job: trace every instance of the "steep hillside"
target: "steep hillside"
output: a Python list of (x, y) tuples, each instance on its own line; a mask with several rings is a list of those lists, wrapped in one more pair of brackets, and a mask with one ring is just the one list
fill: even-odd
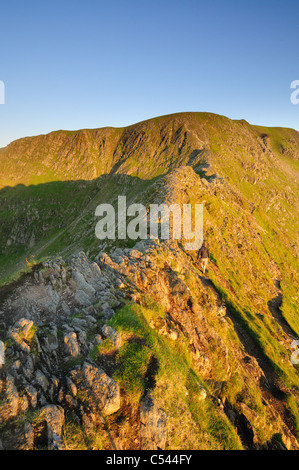
[(299, 141), (298, 132), (290, 129), (270, 128), (251, 126), (245, 121), (234, 121), (222, 116), (206, 113), (181, 113), (148, 120), (125, 128), (105, 128), (92, 130), (66, 131), (56, 131), (46, 135), (24, 138), (13, 142), (5, 148), (0, 150), (0, 187), (70, 180), (92, 180), (104, 174), (124, 173), (143, 178), (151, 178), (167, 171), (179, 165), (190, 165), (204, 168), (212, 160), (216, 170), (223, 174), (230, 173), (233, 166), (235, 178), (240, 171), (240, 180), (251, 183), (266, 179), (274, 161), (279, 169), (281, 165), (294, 163), (294, 167), (298, 168), (299, 154), (298, 149)]
[[(247, 449), (298, 448), (299, 412), (298, 406), (299, 390), (298, 366), (291, 361), (294, 340), (299, 336), (298, 307), (299, 273), (299, 133), (291, 129), (265, 128), (207, 113), (182, 113), (149, 120), (123, 129), (86, 130), (71, 132), (60, 131), (44, 136), (21, 139), (0, 150), (1, 186), (0, 274), (2, 286), (0, 290), (1, 339), (6, 343), (6, 364), (2, 367), (0, 419), (2, 445), (6, 448), (77, 448), (170, 448)], [(116, 205), (118, 195), (127, 195), (127, 203), (204, 203), (204, 234), (211, 252), (211, 261), (207, 275), (203, 275), (196, 260), (196, 253), (184, 250), (184, 244), (173, 242), (119, 240), (101, 243), (95, 236), (95, 208), (101, 201)], [(93, 394), (103, 386), (105, 398)], [(53, 421), (61, 424), (59, 432), (53, 431)], [(55, 443), (52, 435), (61, 436)]]

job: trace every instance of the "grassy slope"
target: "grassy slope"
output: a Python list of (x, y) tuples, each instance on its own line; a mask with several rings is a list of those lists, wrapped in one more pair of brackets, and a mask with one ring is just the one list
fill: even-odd
[[(117, 176), (103, 176), (93, 181), (75, 181), (46, 183), (41, 185), (19, 186), (15, 188), (5, 188), (0, 193), (1, 212), (0, 217), (3, 222), (3, 228), (0, 233), (0, 245), (2, 249), (0, 256), (0, 275), (3, 284), (19, 275), (20, 271), (26, 271), (27, 267), (25, 260), (34, 257), (37, 263), (48, 256), (54, 256), (61, 252), (65, 257), (79, 249), (90, 250), (96, 249), (100, 242), (94, 235), (95, 219), (94, 215), (96, 206), (102, 203), (110, 202), (117, 206), (117, 198), (114, 187), (118, 187), (118, 194), (126, 194), (128, 202), (154, 184), (156, 179), (144, 181), (135, 177)], [(30, 247), (30, 243), (34, 237), (34, 244)], [(11, 245), (7, 246), (7, 240), (11, 240)], [(10, 237), (11, 233), (15, 234), (14, 238)]]
[(200, 378), (198, 372), (194, 370), (191, 356), (187, 341), (182, 340), (175, 342), (158, 334), (149, 327), (150, 320), (165, 316), (162, 308), (150, 301), (146, 304), (145, 300), (145, 307), (134, 304), (128, 304), (111, 319), (110, 324), (120, 332), (123, 336), (128, 335), (142, 339), (146, 343), (126, 343), (119, 353), (118, 360), (122, 365), (115, 374), (115, 378), (127, 394), (127, 400), (131, 403), (138, 403), (148, 385), (145, 380), (147, 367), (153, 357), (158, 365), (158, 372), (155, 378), (155, 395), (171, 421), (169, 427), (172, 431), (169, 436), (169, 449), (180, 449), (243, 449), (242, 445), (236, 431), (223, 412), (220, 412), (213, 402), (210, 396), (205, 400), (201, 401), (198, 399), (199, 387), (209, 388)]

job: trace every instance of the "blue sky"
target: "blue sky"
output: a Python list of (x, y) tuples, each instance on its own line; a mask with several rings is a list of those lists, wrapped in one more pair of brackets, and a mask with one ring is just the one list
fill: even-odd
[(19, 137), (44, 133), (59, 129), (96, 128), (106, 126), (125, 126), (151, 117), (183, 111), (207, 111), (225, 115), (233, 119), (245, 119), (254, 124), (299, 128), (299, 105), (290, 104), (291, 82), (299, 79), (298, 53), (299, 35), (298, 21), (299, 4), (297, 0), (274, 1), (212, 0), (162, 0), (66, 1), (27, 1), (11, 0), (0, 5), (0, 79), (5, 85), (5, 104), (0, 104), (0, 147)]

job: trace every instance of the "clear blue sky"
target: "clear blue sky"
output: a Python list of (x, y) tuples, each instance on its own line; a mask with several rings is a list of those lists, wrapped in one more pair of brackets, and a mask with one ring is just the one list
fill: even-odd
[(127, 125), (155, 116), (184, 111), (207, 111), (222, 114), (234, 119), (245, 119), (254, 124), (299, 128), (299, 106), (290, 103), (290, 83), (299, 79), (298, 46), (299, 42), (299, 0), (226, 0), (116, 0), (112, 1), (90, 0), (29, 1), (10, 0), (0, 5), (0, 80), (5, 83), (5, 104), (0, 106), (0, 147), (19, 137), (44, 133), (59, 129), (72, 129)]

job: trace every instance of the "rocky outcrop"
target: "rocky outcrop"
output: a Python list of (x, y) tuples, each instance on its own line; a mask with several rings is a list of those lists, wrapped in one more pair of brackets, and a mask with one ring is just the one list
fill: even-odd
[(8, 333), (10, 335), (23, 351), (27, 352), (30, 351), (30, 344), (32, 340), (34, 333), (34, 324), (32, 320), (27, 320), (26, 318), (22, 318), (14, 324), (11, 328)]
[(143, 450), (164, 450), (167, 442), (167, 416), (163, 409), (161, 409), (152, 395), (149, 392), (141, 403), (140, 408), (140, 448)]
[[(92, 350), (106, 338), (111, 337), (119, 348), (121, 340), (119, 334), (105, 324), (105, 320), (109, 319), (117, 306), (122, 305), (124, 293), (116, 290), (116, 277), (107, 272), (103, 274), (98, 265), (89, 261), (83, 252), (69, 259), (69, 264), (60, 259), (45, 262), (39, 271), (34, 271), (32, 278), (26, 281), (7, 301), (3, 308), (1, 317), (2, 327), (6, 329), (5, 361), (2, 367), (0, 392), (1, 396), (0, 419), (2, 423), (10, 422), (30, 410), (41, 410), (41, 414), (46, 423), (40, 434), (47, 435), (42, 444), (50, 449), (59, 449), (64, 448), (62, 433), (64, 409), (76, 410), (77, 416), (84, 421), (88, 416), (92, 416), (93, 425), (97, 426), (101, 421), (98, 413), (104, 416), (115, 413), (120, 408), (120, 391), (117, 384), (104, 370), (89, 362), (84, 362), (71, 370), (72, 361), (87, 357)], [(32, 439), (32, 433), (24, 432), (29, 441), (22, 444), (22, 448), (33, 448), (36, 444), (36, 440)], [(10, 438), (2, 441), (2, 446), (11, 448), (15, 446)], [(15, 443), (16, 447), (21, 446), (19, 438)], [(102, 326), (96, 327), (99, 318)], [(20, 301), (23, 306), (20, 312)]]
[(86, 394), (85, 406), (96, 415), (99, 411), (105, 416), (112, 414), (119, 410), (121, 401), (120, 396), (120, 389), (116, 382), (112, 379), (100, 368), (92, 364), (85, 362), (83, 366), (71, 372), (70, 377), (72, 382), (77, 384), (75, 397), (80, 389)]
[[(127, 400), (126, 393), (114, 378), (117, 368), (126, 366), (117, 360), (118, 354), (131, 345), (148, 348), (147, 341), (132, 331), (119, 331), (109, 324), (118, 310), (127, 303), (147, 307), (148, 298), (157, 303), (165, 314), (152, 313), (146, 318), (149, 330), (173, 344), (188, 344), (193, 367), (208, 387), (196, 381), (186, 385), (186, 397), (200, 406), (209, 401), (231, 421), (246, 448), (262, 448), (258, 432), (265, 431), (264, 419), (239, 398), (239, 403), (232, 405), (226, 387), (236, 374), (246, 378), (247, 387), (261, 387), (261, 398), (265, 402), (263, 412), (273, 421), (273, 436), (277, 425), (281, 431), (283, 446), (296, 449), (298, 445), (286, 416), (286, 409), (269, 390), (268, 385), (262, 388), (262, 383), (275, 385), (274, 378), (266, 362), (262, 361), (243, 330), (239, 337), (245, 344), (241, 346), (235, 337), (234, 326), (229, 309), (213, 285), (199, 275), (196, 263), (173, 241), (158, 242), (151, 239), (136, 243), (134, 248), (115, 248), (108, 253), (100, 252), (92, 262), (83, 251), (65, 260), (61, 258), (45, 262), (11, 293), (2, 305), (1, 330), (6, 332), (5, 362), (1, 369), (0, 394), (0, 423), (6, 430), (1, 439), (3, 448), (16, 449), (64, 449), (69, 447), (63, 438), (67, 415), (72, 416), (72, 421), (90, 432), (102, 432), (106, 437), (106, 448), (166, 449), (176, 431), (164, 398), (156, 388), (155, 375), (159, 367), (157, 359), (152, 355), (145, 374), (145, 393), (137, 404), (137, 411)], [(135, 437), (134, 441), (118, 427), (125, 415), (130, 422), (130, 428)], [(221, 363), (221, 382), (214, 374)], [(278, 445), (276, 439), (267, 443), (268, 448)], [(38, 414), (38, 419), (26, 419), (33, 412)], [(243, 347), (252, 349), (250, 355)], [(238, 332), (242, 324), (236, 324)], [(20, 312), (21, 299), (23, 307)]]
[(42, 408), (41, 414), (42, 418), (46, 420), (46, 428), (48, 443), (48, 450), (64, 450), (65, 448), (62, 435), (64, 423), (65, 422), (64, 411), (60, 406), (54, 405), (47, 405)]

